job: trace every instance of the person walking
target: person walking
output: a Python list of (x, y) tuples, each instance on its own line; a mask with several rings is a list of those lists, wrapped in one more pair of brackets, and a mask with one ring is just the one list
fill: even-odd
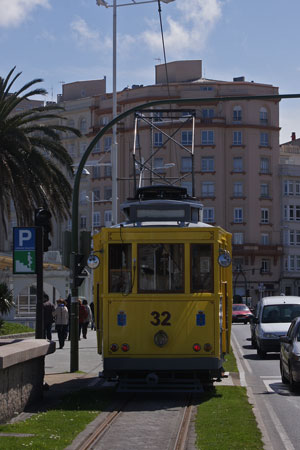
[(84, 325), (86, 321), (88, 316), (88, 312), (84, 305), (83, 306), (83, 301), (80, 299), (78, 299), (79, 307), (79, 341), (81, 337), (81, 331), (83, 336), (84, 336), (84, 334), (83, 330), (85, 325)]
[(91, 322), (92, 316), (91, 310), (86, 299), (83, 299), (82, 304), (86, 311), (86, 316), (83, 322), (82, 326), (82, 330), (83, 338), (86, 339), (87, 339), (87, 331), (90, 320)]
[(95, 322), (94, 309), (94, 302), (91, 302), (90, 304), (90, 308), (92, 316), (91, 321), (91, 330), (96, 330)]
[(52, 339), (52, 325), (54, 320), (53, 315), (55, 308), (53, 304), (49, 299), (49, 295), (45, 294), (43, 296), (43, 310), (44, 330), (43, 329), (44, 336), (43, 336), (45, 340), (47, 338), (50, 342)]
[(54, 317), (56, 325), (56, 329), (58, 334), (59, 346), (61, 350), (64, 346), (65, 341), (67, 337), (69, 318), (68, 310), (66, 306), (65, 301), (61, 298), (57, 300), (57, 306), (54, 312)]

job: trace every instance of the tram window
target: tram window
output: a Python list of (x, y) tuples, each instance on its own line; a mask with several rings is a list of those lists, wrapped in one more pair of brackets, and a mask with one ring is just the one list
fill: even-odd
[(109, 292), (119, 292), (128, 294), (131, 290), (132, 286), (131, 279), (131, 244), (109, 244)]
[(184, 292), (184, 244), (138, 244), (138, 292)]
[(213, 292), (214, 285), (213, 281), (213, 246), (210, 244), (191, 244), (191, 292)]

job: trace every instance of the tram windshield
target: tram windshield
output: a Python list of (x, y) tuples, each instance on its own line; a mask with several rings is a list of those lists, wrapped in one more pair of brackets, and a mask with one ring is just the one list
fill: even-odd
[(184, 292), (184, 244), (138, 244), (138, 292)]
[(191, 244), (191, 292), (213, 292), (214, 287), (213, 268), (213, 246), (210, 244)]
[(120, 292), (128, 294), (132, 290), (131, 275), (131, 244), (109, 244), (109, 292)]

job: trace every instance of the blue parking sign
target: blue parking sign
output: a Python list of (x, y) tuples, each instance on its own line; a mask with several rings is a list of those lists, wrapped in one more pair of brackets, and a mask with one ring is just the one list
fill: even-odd
[(36, 273), (36, 229), (33, 227), (14, 227), (13, 230), (14, 243), (13, 248), (13, 272), (16, 274), (32, 274)]

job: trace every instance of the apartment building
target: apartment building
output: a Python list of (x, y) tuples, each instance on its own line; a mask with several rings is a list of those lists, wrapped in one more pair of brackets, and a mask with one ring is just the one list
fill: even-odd
[(282, 260), (281, 281), (281, 290), (287, 295), (300, 295), (300, 201), (300, 139), (296, 139), (296, 134), (292, 132), (291, 141), (285, 143), (280, 146), (280, 161), (279, 172), (281, 191), (281, 207), (280, 209), (281, 217), (282, 239), (284, 247), (284, 255)]
[[(212, 80), (202, 76), (202, 60), (168, 62), (167, 69), (163, 64), (155, 66), (155, 82), (151, 85), (134, 85), (125, 88), (117, 93), (118, 114), (150, 101), (168, 99), (172, 105), (167, 103), (157, 108), (151, 107), (148, 112), (142, 111), (138, 119), (132, 114), (123, 119), (117, 126), (118, 158), (118, 206), (134, 193), (134, 171), (142, 183), (160, 183), (166, 180), (183, 185), (192, 193), (191, 160), (191, 149), (194, 148), (194, 196), (204, 204), (204, 222), (219, 225), (233, 234), (233, 273), (234, 291), (236, 295), (251, 297), (254, 303), (263, 295), (279, 294), (281, 287), (281, 257), (283, 253), (282, 236), (281, 193), (279, 179), (279, 102), (274, 99), (243, 99), (239, 97), (278, 94), (278, 88), (271, 85), (247, 81), (242, 77), (236, 77), (231, 81)], [(96, 135), (112, 118), (112, 93), (106, 93), (106, 79), (77, 82), (63, 85), (57, 102), (65, 108), (63, 115), (69, 126), (79, 127), (83, 137), (64, 136), (64, 144), (73, 158), (76, 167), (88, 145)], [(79, 224), (81, 230), (90, 230), (94, 233), (101, 227), (111, 225), (112, 195), (111, 161), (112, 133), (108, 132), (99, 141), (90, 155), (85, 172), (81, 179), (79, 205)], [(133, 165), (134, 131), (137, 124), (136, 153), (141, 161), (148, 161), (153, 171), (141, 171), (141, 167)], [(52, 250), (61, 249), (61, 232), (71, 226), (71, 222), (57, 225)], [(202, 99), (195, 103), (175, 103), (183, 99)], [(125, 218), (119, 213), (118, 221)], [(229, 100), (223, 97), (236, 97)]]

